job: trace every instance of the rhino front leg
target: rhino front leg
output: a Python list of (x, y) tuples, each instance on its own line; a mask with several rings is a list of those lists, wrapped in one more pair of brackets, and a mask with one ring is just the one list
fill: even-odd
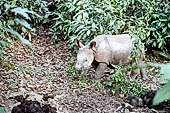
[(107, 64), (105, 63), (99, 63), (98, 67), (96, 69), (96, 73), (95, 80), (99, 80), (104, 73), (106, 68), (107, 68)]

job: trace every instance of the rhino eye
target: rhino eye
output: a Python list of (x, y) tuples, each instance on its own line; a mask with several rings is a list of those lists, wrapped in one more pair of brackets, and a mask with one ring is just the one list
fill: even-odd
[(89, 60), (85, 59), (85, 63), (86, 62)]

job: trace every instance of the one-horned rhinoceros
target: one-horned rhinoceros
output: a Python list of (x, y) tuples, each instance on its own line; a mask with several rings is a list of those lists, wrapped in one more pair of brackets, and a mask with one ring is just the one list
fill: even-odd
[[(96, 74), (95, 79), (99, 79), (102, 75), (107, 67), (108, 66), (111, 64), (117, 65), (121, 62), (124, 65), (130, 64), (132, 60), (130, 60), (131, 51), (134, 47), (133, 43), (131, 42), (135, 39), (131, 39), (129, 34), (122, 34), (120, 35), (100, 35), (95, 38), (92, 40), (85, 46), (79, 41), (76, 39), (74, 40), (75, 44), (79, 47), (79, 50), (77, 55), (77, 59), (75, 67), (78, 70), (87, 69), (93, 64), (91, 63), (97, 62), (96, 70)], [(137, 73), (140, 74), (141, 74), (142, 78), (147, 78), (145, 68), (140, 68)], [(143, 59), (142, 56), (138, 62), (139, 66), (143, 64)], [(140, 51), (139, 54), (141, 53)]]

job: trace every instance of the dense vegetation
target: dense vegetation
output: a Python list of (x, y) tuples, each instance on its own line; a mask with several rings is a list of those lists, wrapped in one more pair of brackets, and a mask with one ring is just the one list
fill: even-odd
[[(15, 38), (20, 40), (31, 47), (31, 35), (34, 35), (35, 28), (43, 24), (48, 25), (53, 36), (51, 40), (53, 43), (59, 40), (69, 40), (70, 42), (69, 47), (73, 47), (73, 40), (76, 38), (80, 39), (88, 43), (91, 39), (100, 34), (117, 34), (128, 33), (134, 36), (139, 39), (145, 44), (146, 48), (150, 50), (155, 49), (165, 53), (170, 53), (169, 45), (170, 37), (170, 3), (166, 0), (55, 0), (51, 1), (39, 0), (31, 1), (33, 0), (14, 0), (12, 1), (6, 0), (0, 2), (0, 56), (1, 66), (3, 66), (7, 63), (4, 60), (4, 55), (13, 55), (6, 50)], [(112, 82), (124, 80), (122, 83), (130, 85), (130, 83), (125, 80), (120, 76), (123, 72), (119, 71), (114, 75), (120, 75), (116, 81), (114, 77), (109, 79), (107, 84), (112, 86)], [(132, 88), (136, 88), (137, 94), (142, 91), (141, 87), (135, 81)], [(127, 88), (120, 88), (121, 84), (116, 85), (126, 93), (130, 90), (124, 90)], [(169, 72), (165, 73), (166, 77), (165, 79), (169, 80)], [(169, 85), (170, 81), (168, 82), (163, 91), (167, 90)], [(169, 97), (169, 92), (165, 98), (160, 101), (170, 98)], [(167, 71), (164, 69), (163, 73)]]
[[(53, 11), (53, 15), (58, 16), (54, 18), (54, 23), (51, 29), (57, 37), (57, 34), (64, 34), (65, 39), (68, 38), (72, 40), (75, 38), (86, 39), (86, 43), (95, 36), (101, 34), (114, 34), (129, 33), (139, 38), (144, 42), (147, 47), (152, 47), (160, 49), (166, 51), (168, 50), (168, 45), (170, 34), (170, 14), (168, 11), (170, 10), (169, 3), (162, 0), (118, 0), (111, 1), (107, 0), (103, 1), (97, 0), (89, 1), (91, 0), (81, 0), (83, 1), (75, 0), (66, 0), (62, 1), (59, 1), (52, 4), (56, 6), (56, 10)], [(57, 33), (54, 31), (58, 31)]]

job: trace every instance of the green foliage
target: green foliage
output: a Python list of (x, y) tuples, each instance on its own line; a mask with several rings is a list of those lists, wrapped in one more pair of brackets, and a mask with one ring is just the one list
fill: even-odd
[[(14, 38), (18, 39), (25, 44), (29, 45), (31, 48), (31, 43), (26, 39), (27, 37), (30, 39), (31, 39), (31, 35), (34, 30), (30, 24), (31, 21), (33, 21), (33, 17), (39, 18), (40, 16), (31, 9), (33, 7), (26, 7), (28, 2), (32, 2), (31, 1), (25, 0), (21, 1), (23, 0), (8, 1), (2, 0), (0, 3), (0, 20), (2, 20), (4, 21), (0, 21), (0, 59), (1, 63), (5, 62), (3, 58), (3, 55), (8, 55), (8, 53), (6, 48), (9, 48), (9, 46), (13, 39)], [(30, 4), (31, 6), (31, 3)]]
[(162, 102), (170, 99), (170, 91), (169, 93), (170, 89), (170, 82), (169, 80), (166, 84), (166, 85), (163, 86), (156, 94), (154, 98), (153, 103), (154, 105), (158, 104)]
[[(134, 68), (132, 67), (128, 67), (130, 66), (124, 67), (123, 67), (120, 65), (116, 66), (114, 66), (115, 69), (111, 71), (111, 75), (112, 73), (111, 77), (108, 78), (106, 82), (106, 86), (108, 86), (112, 88), (113, 94), (116, 91), (120, 91), (122, 94), (122, 96), (131, 96), (140, 95), (146, 88), (139, 83), (138, 82), (137, 80), (130, 78), (128, 80), (127, 76), (126, 71)], [(136, 68), (135, 66), (134, 69)]]
[[(159, 0), (116, 0), (112, 1), (104, 0), (105, 1), (97, 0), (92, 1), (88, 0), (65, 0), (63, 1), (58, 1), (53, 4), (56, 8), (51, 15), (55, 15), (53, 21), (52, 19), (53, 24), (51, 30), (54, 34), (54, 39), (59, 39), (64, 37), (64, 39), (70, 39), (72, 42), (76, 38), (84, 40), (86, 43), (96, 36), (102, 34), (114, 34), (129, 33), (139, 38), (148, 46), (159, 48), (162, 50), (167, 50), (169, 40), (170, 32), (170, 15), (168, 12), (170, 9), (170, 2)], [(72, 44), (69, 46), (71, 47), (74, 45)]]
[[(71, 88), (75, 89), (76, 88), (81, 88), (81, 90), (82, 90), (87, 87), (88, 87), (92, 84), (92, 80), (91, 79), (87, 79), (87, 77), (80, 74), (75, 68), (75, 63), (72, 55), (70, 55), (67, 60), (68, 64), (67, 68), (66, 69), (66, 74), (72, 77), (72, 79), (74, 79), (71, 85)], [(94, 84), (94, 87), (96, 84), (98, 83)]]
[(150, 64), (153, 66), (157, 66), (155, 67), (159, 66), (160, 68), (160, 72), (162, 75), (160, 78), (160, 83), (166, 83), (157, 93), (154, 98), (153, 103), (155, 105), (167, 100), (170, 99), (170, 91), (169, 93), (170, 89), (170, 74), (169, 70), (170, 68), (170, 64)]
[[(49, 4), (48, 2), (41, 0), (18, 0), (8, 1), (10, 0), (6, 1), (4, 0), (3, 2), (11, 6), (13, 8), (15, 8), (11, 10), (14, 11), (21, 15), (22, 16), (23, 16), (30, 22), (34, 25), (37, 25), (45, 23), (49, 21), (48, 18), (48, 13), (50, 13), (47, 7)], [(21, 13), (20, 10), (23, 10)], [(7, 7), (11, 8), (9, 6)]]
[(3, 107), (0, 107), (0, 113), (6, 113)]
[(31, 46), (31, 44), (28, 40), (23, 38), (19, 33), (15, 31), (11, 28), (12, 29), (4, 28), (5, 31), (10, 33), (13, 34), (13, 35), (18, 37), (23, 43), (28, 45)]
[(56, 3), (57, 8), (53, 14), (56, 14), (57, 18), (54, 18), (55, 23), (52, 28), (51, 30), (53, 31), (55, 36), (57, 36), (59, 34), (63, 34), (65, 38), (63, 39), (68, 39), (69, 37), (72, 42), (75, 38), (81, 39), (79, 38), (86, 40), (86, 43), (90, 41), (93, 37), (103, 33), (108, 34), (116, 34), (121, 33), (118, 31), (124, 31), (123, 29), (125, 25), (125, 21), (120, 18), (117, 18), (115, 15), (117, 12), (119, 16), (120, 10), (113, 10), (114, 8), (108, 1), (108, 3), (105, 1), (97, 1), (81, 0), (83, 1), (75, 0), (64, 0), (66, 1), (61, 1)]
[(74, 63), (73, 55), (70, 55), (67, 60), (68, 64), (68, 65), (66, 69), (66, 73), (76, 78), (80, 76), (80, 74), (76, 71), (75, 66), (75, 61)]
[(96, 88), (102, 89), (106, 87), (110, 87), (112, 88), (112, 92), (115, 93), (116, 91), (120, 91), (120, 96), (124, 97), (127, 96), (132, 96), (139, 95), (145, 90), (149, 88), (150, 87), (145, 87), (142, 85), (136, 80), (132, 78), (128, 78), (127, 74), (126, 72), (128, 71), (135, 70), (135, 69), (143, 67), (144, 66), (139, 66), (135, 64), (131, 66), (121, 66), (121, 64), (116, 66), (117, 65), (112, 65), (114, 66), (114, 70), (111, 71), (111, 76), (107, 78), (106, 82), (103, 84), (102, 85), (100, 81), (92, 81), (91, 79), (87, 79), (86, 76), (80, 74), (75, 68), (75, 63), (72, 55), (71, 54), (67, 60), (68, 64), (66, 71), (67, 75), (69, 75), (73, 78), (71, 79), (75, 79), (78, 81), (73, 81), (72, 88), (83, 88), (91, 86), (96, 86)]

